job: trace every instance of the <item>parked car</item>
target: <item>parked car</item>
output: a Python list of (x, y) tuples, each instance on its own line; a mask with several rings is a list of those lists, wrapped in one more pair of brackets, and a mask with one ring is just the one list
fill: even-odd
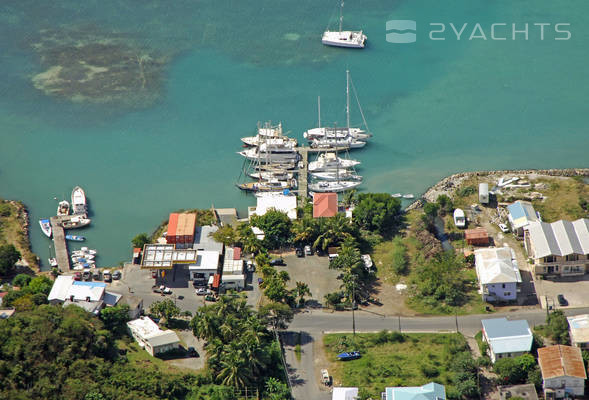
[(161, 287), (160, 285), (160, 290), (161, 290), (163, 294), (171, 294), (172, 292), (173, 291), (169, 288), (162, 285)]
[(113, 273), (112, 277), (114, 280), (118, 280), (121, 279), (122, 274), (120, 274), (122, 273), (118, 270)]
[(284, 266), (286, 265), (283, 259), (281, 258), (277, 258), (270, 261), (270, 265), (275, 266)]
[(561, 306), (567, 306), (568, 304), (568, 302), (563, 295), (564, 294), (558, 294), (557, 297), (558, 304)]
[(90, 281), (92, 279), (92, 275), (90, 271), (88, 270), (84, 270), (82, 274), (82, 279), (85, 281)]
[(503, 233), (508, 233), (509, 231), (509, 229), (507, 225), (502, 223), (499, 223), (498, 226)]
[(205, 288), (201, 288), (203, 287), (196, 289), (196, 294), (199, 296), (206, 296), (208, 294), (208, 290)]
[(311, 246), (310, 245), (306, 245), (304, 248), (305, 255), (309, 256), (313, 255), (313, 251)]
[(302, 248), (296, 248), (295, 251), (297, 257), (304, 257), (304, 252)]
[(157, 270), (152, 270), (151, 274), (152, 278), (155, 278), (153, 279), (157, 278), (158, 273)]
[(255, 265), (251, 260), (247, 260), (247, 271), (252, 273), (255, 272)]
[(112, 276), (110, 270), (104, 270), (103, 273), (104, 281), (107, 282), (112, 282)]
[(92, 276), (94, 280), (100, 280), (101, 278), (101, 271), (99, 269), (95, 269), (93, 272)]
[(186, 353), (188, 357), (199, 357), (199, 355), (195, 348), (193, 347), (188, 347)]
[(78, 281), (82, 280), (82, 273), (78, 272), (76, 272), (73, 277), (74, 280), (77, 281)]
[(193, 287), (196, 288), (202, 287), (206, 287), (207, 283), (207, 281), (203, 279), (194, 279), (193, 282)]

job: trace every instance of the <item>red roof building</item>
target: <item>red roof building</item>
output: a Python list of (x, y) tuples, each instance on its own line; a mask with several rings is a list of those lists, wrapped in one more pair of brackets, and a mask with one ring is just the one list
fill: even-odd
[(169, 218), (167, 235), (166, 238), (168, 244), (187, 243), (192, 243), (194, 240), (194, 235), (196, 224), (196, 214), (192, 214), (184, 213), (180, 214), (176, 213), (171, 213)]
[(313, 196), (313, 218), (332, 217), (336, 215), (338, 211), (338, 202), (337, 193), (315, 193)]
[(479, 228), (465, 230), (465, 238), (466, 242), (470, 245), (485, 246), (489, 246), (489, 237), (487, 231), (481, 227), (477, 227)]

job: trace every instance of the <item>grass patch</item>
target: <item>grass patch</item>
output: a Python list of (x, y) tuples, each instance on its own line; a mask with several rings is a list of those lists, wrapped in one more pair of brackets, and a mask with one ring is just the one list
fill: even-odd
[(542, 193), (546, 198), (543, 200), (537, 200), (533, 201), (534, 208), (541, 213), (543, 221), (552, 222), (562, 219), (574, 220), (589, 217), (589, 213), (587, 205), (589, 201), (589, 186), (582, 179), (568, 178), (544, 178), (533, 181), (534, 187), (539, 184), (545, 188), (535, 190)]
[(295, 356), (298, 362), (299, 361), (301, 360), (301, 352), (302, 354), (301, 345), (301, 334), (300, 331), (297, 335), (297, 338), (295, 348)]
[[(459, 398), (462, 389), (456, 387), (456, 383), (464, 378), (466, 373), (472, 372), (474, 364), (466, 341), (461, 334), (401, 334), (397, 332), (384, 331), (374, 334), (358, 334), (354, 337), (350, 334), (326, 334), (323, 340), (328, 358), (331, 363), (331, 372), (334, 377), (334, 385), (364, 387), (374, 398), (378, 398), (385, 387), (396, 386), (418, 386), (434, 381), (445, 385), (448, 398)], [(346, 362), (337, 361), (336, 355), (345, 350), (356, 350), (362, 352), (362, 358)]]
[(121, 350), (126, 350), (126, 356), (129, 362), (139, 367), (148, 365), (152, 365), (164, 372), (172, 370), (172, 372), (179, 372), (177, 368), (172, 366), (161, 359), (150, 355), (134, 341), (129, 338), (127, 338), (116, 341), (117, 347)]

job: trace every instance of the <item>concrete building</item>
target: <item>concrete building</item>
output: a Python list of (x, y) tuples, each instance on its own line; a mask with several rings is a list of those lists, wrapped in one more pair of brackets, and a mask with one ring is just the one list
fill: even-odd
[(236, 226), (238, 223), (238, 214), (236, 208), (213, 208), (218, 221), (222, 226), (230, 225), (231, 226)]
[(500, 386), (498, 387), (499, 391), (500, 400), (509, 400), (516, 397), (520, 398), (524, 400), (538, 400), (538, 396), (534, 384), (519, 384), (521, 385)]
[(485, 205), (489, 203), (489, 187), (488, 183), (480, 183), (478, 193), (479, 191), (479, 201), (481, 204), (485, 204)]
[(257, 200), (257, 203), (256, 207), (248, 207), (248, 217), (250, 220), (252, 216), (257, 215), (259, 216), (264, 215), (270, 210), (275, 209), (273, 210), (284, 212), (291, 220), (295, 220), (297, 217), (297, 199), (295, 195), (287, 195), (279, 193), (262, 193), (256, 196)]
[(199, 282), (205, 285), (208, 283), (209, 278), (218, 272), (220, 255), (219, 251), (198, 251), (196, 262), (193, 264), (189, 265), (190, 280)]
[(186, 264), (195, 263), (197, 256), (197, 251), (192, 249), (176, 249), (176, 244), (163, 244), (146, 244), (143, 249), (141, 261), (141, 268), (154, 270), (157, 269), (168, 270), (172, 269), (175, 264)]
[(511, 321), (504, 318), (495, 318), (482, 320), (482, 332), (483, 340), (489, 344), (489, 355), (493, 363), (502, 358), (519, 356), (530, 351), (533, 343), (533, 335), (526, 320), (515, 320)]
[(149, 317), (140, 317), (140, 318), (127, 322), (127, 326), (133, 337), (138, 342), (139, 346), (145, 349), (152, 356), (172, 350), (180, 347), (180, 340), (177, 335), (173, 330), (162, 331)]
[(354, 387), (334, 387), (333, 389), (332, 396), (332, 400), (356, 400), (359, 392), (358, 388)]
[(137, 296), (129, 295), (123, 295), (120, 301), (121, 304), (125, 304), (129, 306), (129, 317), (131, 320), (139, 318), (143, 310), (143, 299)]
[(571, 342), (573, 346), (581, 348), (583, 350), (589, 350), (589, 314), (582, 314), (584, 315), (579, 315), (568, 317), (567, 318), (569, 325), (569, 334)]
[(514, 253), (510, 247), (500, 247), (494, 248), (479, 249), (475, 250), (475, 265), (481, 293), (484, 301), (492, 302), (499, 301), (516, 301), (519, 288), (518, 288), (522, 281), (521, 276)]
[(338, 211), (338, 200), (337, 193), (313, 193), (313, 218), (332, 217), (336, 215)]
[(579, 396), (584, 396), (585, 381), (587, 377), (580, 347), (576, 347), (561, 345), (555, 345), (538, 349), (538, 362), (542, 373), (544, 393), (546, 398), (562, 398), (568, 395)]
[[(73, 304), (82, 308), (89, 312), (96, 314), (106, 305), (105, 300), (106, 289), (106, 284), (102, 282), (93, 282), (75, 281), (71, 275), (62, 275), (57, 277), (48, 296), (48, 300), (50, 304), (63, 304), (64, 307)], [(112, 305), (116, 304), (116, 296), (111, 296), (115, 298)]]
[(531, 223), (524, 229), (524, 244), (529, 257), (533, 260), (533, 271), (536, 276), (565, 276), (584, 275), (589, 267), (589, 219), (580, 219), (573, 222), (562, 220), (552, 223), (537, 222)]
[(531, 223), (540, 221), (536, 212), (531, 203), (526, 201), (521, 201), (519, 200), (507, 206), (508, 215), (508, 219), (513, 233), (520, 237), (524, 235), (524, 229)]
[(390, 387), (386, 388), (384, 393), (382, 393), (382, 400), (446, 400), (445, 386), (434, 382), (432, 382), (422, 386), (412, 387)]

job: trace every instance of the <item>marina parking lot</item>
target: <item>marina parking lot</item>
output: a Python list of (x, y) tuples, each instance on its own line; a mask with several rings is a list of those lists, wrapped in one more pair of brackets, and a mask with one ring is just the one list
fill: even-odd
[[(570, 308), (589, 307), (589, 279), (588, 275), (574, 277), (562, 278), (555, 280), (546, 280), (536, 279), (535, 284), (538, 297), (542, 305), (542, 308), (546, 308), (546, 305), (556, 308)], [(563, 306), (558, 305), (557, 297), (561, 293), (567, 301), (569, 305)]]

